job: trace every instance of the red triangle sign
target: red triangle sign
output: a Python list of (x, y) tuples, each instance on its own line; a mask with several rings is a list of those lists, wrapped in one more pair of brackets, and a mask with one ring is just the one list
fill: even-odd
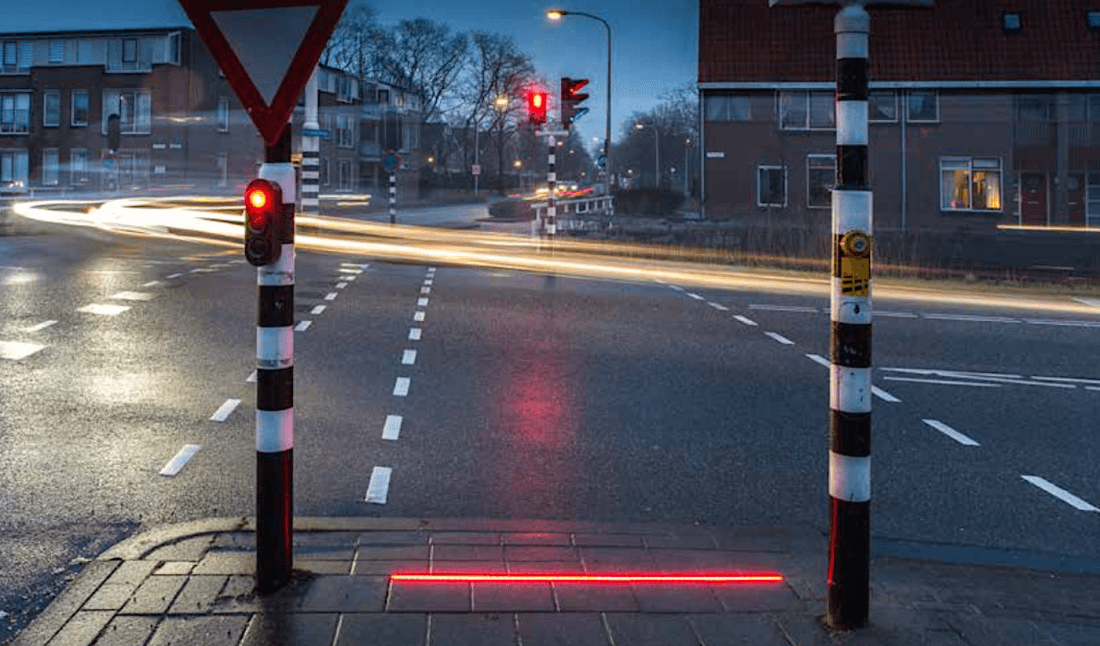
[(267, 144), (274, 145), (278, 140), (348, 1), (344, 0), (178, 0), (216, 60)]

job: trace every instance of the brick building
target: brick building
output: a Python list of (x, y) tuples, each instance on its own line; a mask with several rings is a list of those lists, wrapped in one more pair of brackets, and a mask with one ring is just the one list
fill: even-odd
[[(874, 192), (876, 231), (983, 230), (999, 224), (1070, 225), (1100, 227), (1100, 4), (1067, 0), (959, 0), (936, 2), (932, 9), (871, 9), (869, 132), (870, 178)], [(699, 88), (702, 107), (703, 210), (706, 218), (805, 225), (828, 221), (835, 162), (834, 78), (835, 64), (834, 6), (769, 6), (767, 0), (700, 0)]]

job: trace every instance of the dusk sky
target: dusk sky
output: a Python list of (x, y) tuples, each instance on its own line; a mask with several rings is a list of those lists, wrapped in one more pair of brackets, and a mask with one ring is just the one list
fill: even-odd
[[(512, 35), (524, 51), (533, 55), (538, 72), (554, 83), (561, 76), (589, 78), (590, 112), (576, 125), (589, 144), (603, 135), (605, 112), (606, 41), (604, 28), (598, 21), (581, 17), (567, 17), (557, 23), (545, 19), (545, 11), (553, 6), (596, 14), (611, 23), (613, 40), (612, 137), (618, 138), (623, 124), (633, 112), (650, 108), (662, 93), (680, 85), (695, 82), (698, 32), (698, 3), (692, 0), (574, 0), (555, 5), (554, 0), (503, 0), (496, 2), (456, 2), (452, 0), (416, 0), (412, 2), (372, 1), (383, 25), (391, 25), (404, 18), (426, 17), (443, 22), (458, 31), (483, 30)], [(176, 0), (36, 0), (21, 2), (19, 10), (6, 13), (1, 32), (138, 27), (190, 24)]]

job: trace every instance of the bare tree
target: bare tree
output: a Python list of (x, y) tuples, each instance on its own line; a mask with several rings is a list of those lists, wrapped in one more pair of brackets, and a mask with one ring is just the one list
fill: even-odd
[(377, 21), (377, 12), (372, 5), (360, 0), (347, 8), (323, 51), (320, 61), (323, 65), (337, 68), (356, 75), (361, 82), (375, 72), (375, 63), (379, 56), (378, 46), (381, 29)]
[(461, 70), (467, 50), (467, 40), (464, 33), (452, 34), (449, 27), (444, 24), (423, 18), (403, 20), (393, 29), (381, 31), (375, 36), (373, 70), (379, 80), (410, 90), (422, 96), (424, 121), (431, 121), (439, 116), (442, 102)]
[[(671, 169), (677, 169), (677, 178), (682, 178), (684, 172), (685, 146), (698, 146), (699, 108), (696, 90), (689, 83), (662, 94), (660, 103), (647, 111), (635, 112), (623, 126), (622, 136), (615, 147), (615, 155), (617, 171), (627, 175), (631, 169), (639, 175), (652, 174), (654, 167), (655, 146), (659, 149), (661, 165), (660, 177), (671, 175)], [(656, 130), (648, 127), (638, 130), (636, 124), (655, 126)], [(654, 137), (658, 138), (655, 144)]]

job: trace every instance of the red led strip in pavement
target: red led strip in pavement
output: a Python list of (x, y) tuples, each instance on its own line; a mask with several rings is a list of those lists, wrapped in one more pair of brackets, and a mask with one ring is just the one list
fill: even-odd
[(391, 575), (392, 581), (453, 582), (482, 582), (505, 583), (555, 582), (572, 583), (761, 583), (782, 582), (782, 576), (777, 574), (696, 575), (631, 575), (597, 574), (572, 575), (566, 574), (436, 574), (408, 573)]

